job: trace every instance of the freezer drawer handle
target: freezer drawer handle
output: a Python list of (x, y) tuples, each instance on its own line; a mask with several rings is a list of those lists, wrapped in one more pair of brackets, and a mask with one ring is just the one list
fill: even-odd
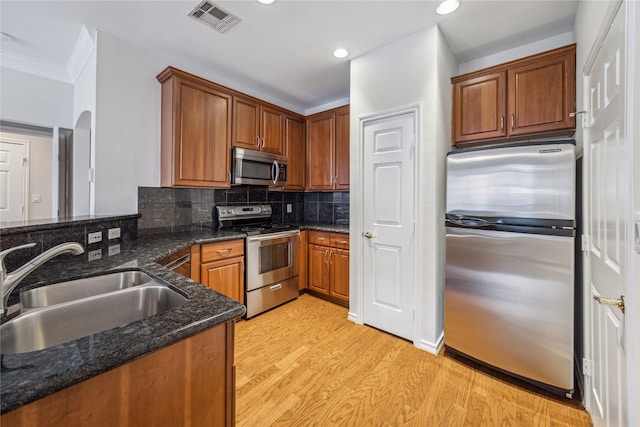
[(598, 294), (595, 294), (593, 297), (595, 301), (602, 305), (613, 306), (618, 307), (624, 314), (625, 310), (625, 299), (623, 295), (618, 299), (611, 299), (605, 298)]

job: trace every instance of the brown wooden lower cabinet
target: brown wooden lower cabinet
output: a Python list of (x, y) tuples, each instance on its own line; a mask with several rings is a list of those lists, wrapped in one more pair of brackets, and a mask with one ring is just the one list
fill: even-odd
[(92, 378), (9, 412), (0, 417), (0, 423), (3, 427), (44, 426), (50, 427), (69, 426), (111, 427), (116, 426), (233, 426), (235, 422), (234, 321), (229, 321)]
[(349, 305), (349, 235), (311, 230), (308, 235), (308, 290), (344, 305)]
[(197, 281), (206, 286), (243, 304), (245, 295), (244, 288), (244, 240), (240, 239), (238, 240), (233, 240), (196, 245), (192, 249), (192, 279)]

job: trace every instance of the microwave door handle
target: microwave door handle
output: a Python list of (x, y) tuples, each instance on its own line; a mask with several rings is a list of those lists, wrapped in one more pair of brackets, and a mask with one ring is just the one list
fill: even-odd
[(275, 159), (272, 165), (272, 180), (274, 185), (278, 185), (277, 184), (278, 177), (279, 167), (278, 163)]

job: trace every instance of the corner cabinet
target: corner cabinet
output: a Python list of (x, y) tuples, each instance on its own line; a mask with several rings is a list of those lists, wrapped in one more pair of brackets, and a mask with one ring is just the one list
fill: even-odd
[(495, 142), (516, 140), (534, 136), (567, 136), (575, 132), (575, 118), (571, 113), (575, 111), (575, 68), (576, 44), (560, 48), (482, 70), (452, 78), (452, 144), (462, 146), (479, 142)]
[(314, 231), (309, 231), (308, 238), (308, 290), (342, 305), (348, 306), (349, 300), (349, 237), (345, 234)]
[(307, 190), (349, 190), (349, 141), (350, 137), (349, 126), (349, 105), (332, 110), (307, 117)]
[(272, 153), (280, 155), (285, 155), (284, 138), (284, 121), (285, 113), (276, 108), (263, 104), (254, 99), (235, 96), (233, 100), (233, 123), (232, 146)]
[(230, 186), (230, 155), (231, 141), (232, 95), (212, 83), (198, 77), (170, 67), (157, 76), (162, 88), (161, 105), (161, 185), (165, 187), (204, 187), (225, 188)]

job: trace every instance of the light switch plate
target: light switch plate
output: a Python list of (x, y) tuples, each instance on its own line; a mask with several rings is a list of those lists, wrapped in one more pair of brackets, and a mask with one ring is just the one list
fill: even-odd
[(118, 228), (110, 228), (108, 231), (108, 240), (120, 238), (121, 234), (121, 230), (120, 227), (116, 227)]
[(286, 213), (292, 213), (292, 204), (287, 204), (286, 207)]
[(115, 244), (108, 247), (108, 256), (111, 256), (116, 255), (120, 253), (120, 244)]

